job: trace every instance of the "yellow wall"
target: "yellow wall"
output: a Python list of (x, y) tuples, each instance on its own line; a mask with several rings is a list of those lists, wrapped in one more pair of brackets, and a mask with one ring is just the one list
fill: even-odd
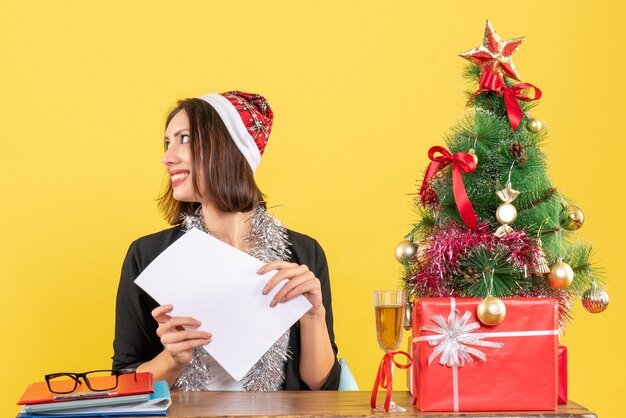
[(579, 236), (594, 243), (598, 260), (610, 281), (611, 306), (606, 313), (592, 317), (576, 303), (575, 320), (564, 339), (570, 350), (570, 397), (605, 417), (619, 417), (625, 392), (623, 355), (625, 306), (624, 271), (624, 168), (625, 60), (622, 51), (626, 38), (624, 5), (618, 1), (441, 2), (427, 1), (288, 1), (254, 2), (173, 1), (37, 2), (5, 0), (0, 11), (0, 118), (2, 186), (0, 257), (2, 322), (0, 416), (12, 416), (18, 409), (13, 405), (28, 383), (40, 379), (45, 372), (108, 367), (112, 349), (114, 298), (122, 259), (132, 239), (165, 228), (154, 203), (164, 174), (160, 162), (163, 117), (177, 98), (230, 89), (245, 89), (266, 94), (277, 115), (274, 130), (257, 177), (278, 217), (292, 228), (315, 236), (323, 245), (330, 261), (338, 344), (364, 390), (370, 389), (381, 353), (376, 345), (373, 324), (372, 289), (397, 287), (400, 267), (393, 257), (394, 248), (415, 219), (410, 205), (431, 145), (440, 144), (450, 124), (464, 112), (462, 72), (465, 63), (455, 54), (479, 45), (486, 17), (503, 37), (528, 36), (514, 58), (522, 78), (544, 90), (544, 98), (535, 113), (551, 130), (547, 149), (553, 182), (582, 207), (588, 219)]

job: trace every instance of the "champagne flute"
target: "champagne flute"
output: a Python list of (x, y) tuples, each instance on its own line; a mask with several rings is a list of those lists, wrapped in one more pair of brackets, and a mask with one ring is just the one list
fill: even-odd
[[(405, 301), (405, 295), (403, 291), (398, 291), (378, 290), (374, 292), (374, 300), (377, 340), (381, 349), (388, 353), (396, 351), (399, 349), (403, 339), (403, 332)], [(390, 403), (389, 412), (404, 412), (407, 410), (399, 406), (392, 399)], [(375, 412), (386, 412), (383, 406), (379, 406), (374, 409)], [(394, 378), (390, 375), (390, 379)]]

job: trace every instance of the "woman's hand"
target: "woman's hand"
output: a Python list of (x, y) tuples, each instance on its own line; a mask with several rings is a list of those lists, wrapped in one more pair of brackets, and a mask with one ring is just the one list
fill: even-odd
[(263, 266), (257, 273), (264, 274), (272, 270), (279, 270), (267, 283), (263, 290), (264, 295), (269, 293), (277, 284), (286, 279), (289, 281), (276, 293), (269, 306), (273, 307), (280, 303), (287, 301), (301, 294), (313, 305), (309, 311), (304, 315), (309, 316), (314, 316), (325, 315), (325, 310), (322, 301), (321, 285), (319, 279), (310, 271), (306, 265), (300, 265), (280, 260), (275, 260)]
[(302, 380), (310, 388), (314, 390), (320, 389), (328, 378), (336, 359), (333, 351), (325, 318), (326, 310), (322, 302), (321, 282), (306, 266), (279, 260), (268, 263), (259, 270), (258, 274), (264, 274), (272, 270), (279, 270), (267, 283), (263, 290), (263, 294), (268, 294), (277, 284), (286, 279), (288, 280), (272, 299), (270, 306), (274, 307), (277, 303), (281, 303), (303, 294), (313, 306), (300, 320), (300, 348), (301, 346), (299, 373)]
[(203, 346), (211, 342), (212, 334), (207, 332), (195, 329), (184, 329), (188, 327), (198, 328), (202, 322), (190, 317), (180, 317), (168, 315), (173, 309), (173, 305), (162, 305), (152, 310), (152, 316), (158, 323), (157, 333), (165, 350), (179, 366), (185, 366), (191, 362), (193, 355), (193, 348)]

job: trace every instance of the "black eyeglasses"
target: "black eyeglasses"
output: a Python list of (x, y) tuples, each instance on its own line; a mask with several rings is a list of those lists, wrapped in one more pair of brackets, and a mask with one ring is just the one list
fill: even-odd
[(45, 378), (50, 393), (65, 394), (74, 392), (82, 380), (91, 391), (106, 391), (114, 389), (118, 386), (119, 375), (130, 374), (134, 374), (135, 382), (137, 378), (135, 370), (95, 370), (90, 372), (79, 373), (67, 372), (47, 374)]

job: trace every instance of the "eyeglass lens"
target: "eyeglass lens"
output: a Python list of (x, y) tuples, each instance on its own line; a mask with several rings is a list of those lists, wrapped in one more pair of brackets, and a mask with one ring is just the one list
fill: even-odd
[(71, 393), (84, 381), (86, 386), (83, 390), (89, 389), (93, 391), (104, 391), (116, 388), (118, 384), (118, 378), (117, 373), (112, 374), (112, 370), (101, 370), (78, 374), (62, 373), (49, 375), (47, 380), (50, 391), (54, 393)]

